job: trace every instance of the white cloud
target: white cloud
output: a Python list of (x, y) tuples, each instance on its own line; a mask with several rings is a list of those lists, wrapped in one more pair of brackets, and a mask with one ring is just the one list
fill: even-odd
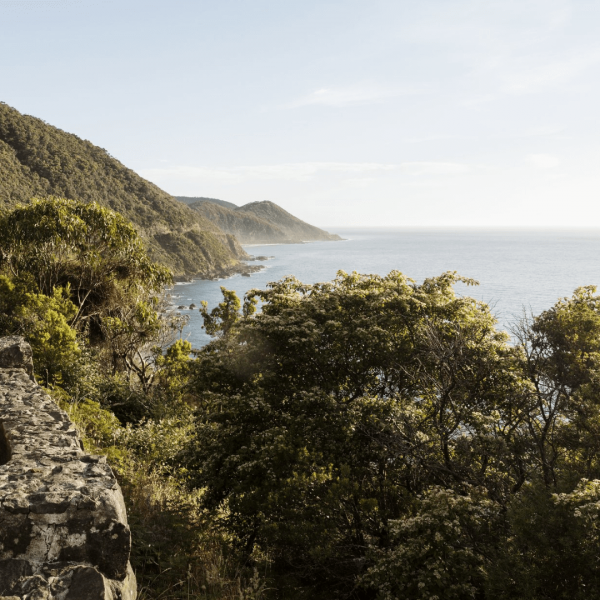
[(344, 87), (329, 87), (316, 90), (284, 106), (289, 109), (310, 106), (318, 106), (339, 107), (370, 104), (382, 102), (388, 99), (401, 96), (423, 93), (425, 89), (419, 86), (385, 87), (373, 84), (363, 84), (365, 83)]
[(526, 162), (531, 165), (538, 169), (543, 170), (547, 170), (552, 169), (556, 167), (560, 164), (560, 160), (556, 157), (552, 155), (544, 154), (531, 154), (526, 157)]

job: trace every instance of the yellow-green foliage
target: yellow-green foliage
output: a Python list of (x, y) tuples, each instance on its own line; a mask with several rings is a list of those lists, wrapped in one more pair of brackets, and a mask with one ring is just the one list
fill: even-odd
[(495, 321), (487, 305), (455, 294), (451, 286), (461, 278), (450, 272), (417, 284), (395, 271), (384, 277), (341, 273), (330, 283), (306, 285), (290, 277), (249, 295), (262, 301), (262, 313), (243, 316), (239, 299), (226, 290), (223, 304), (204, 317), (216, 339), (199, 353), (192, 369), (199, 408), (189, 477), (202, 491), (201, 502), (250, 559), (266, 552), (272, 561), (272, 584), (279, 598), (408, 600), (582, 600), (600, 595), (600, 561), (597, 554), (600, 474), (600, 298), (593, 287), (581, 288), (540, 315), (520, 323), (511, 346), (507, 335), (495, 330)]
[(194, 432), (190, 409), (183, 407), (179, 416), (159, 421), (145, 421), (137, 425), (122, 426), (112, 412), (102, 408), (98, 403), (87, 399), (73, 404), (64, 395), (60, 403), (80, 430), (87, 451), (106, 455), (120, 482), (126, 502), (129, 522), (132, 530), (132, 562), (138, 580), (139, 598), (147, 600), (259, 600), (264, 597), (265, 587), (263, 580), (255, 570), (241, 568), (234, 555), (229, 551), (227, 540), (212, 527), (211, 517), (201, 506), (199, 500), (202, 492), (186, 490), (187, 473), (179, 459)]
[(28, 287), (20, 283), (15, 283), (5, 276), (0, 274), (0, 320), (4, 334), (22, 334), (32, 347), (37, 378), (46, 385), (60, 384), (76, 377), (73, 368), (77, 363), (81, 353), (77, 340), (76, 332), (70, 327), (69, 322), (77, 314), (77, 309), (70, 299), (69, 289), (55, 288), (49, 296), (28, 291)]

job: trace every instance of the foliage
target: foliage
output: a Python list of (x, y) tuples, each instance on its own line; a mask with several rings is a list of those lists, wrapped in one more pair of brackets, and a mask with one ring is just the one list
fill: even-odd
[[(584, 478), (598, 479), (600, 301), (592, 287), (582, 288), (541, 315), (524, 320), (515, 332), (515, 345), (497, 330), (487, 305), (455, 295), (451, 286), (462, 279), (450, 272), (417, 284), (395, 271), (383, 277), (341, 273), (332, 283), (306, 285), (290, 277), (250, 293), (243, 303), (224, 289), (225, 302), (210, 313), (204, 309), (205, 325), (216, 338), (199, 353), (192, 372), (199, 405), (194, 446), (189, 451), (192, 483), (203, 490), (202, 503), (249, 556), (265, 551), (273, 562), (273, 583), (282, 597), (343, 598), (582, 598), (596, 587), (595, 527), (583, 526), (583, 513), (593, 522), (593, 500), (582, 513), (572, 502), (583, 504), (581, 487), (594, 496)], [(263, 311), (255, 315), (242, 308), (260, 299)]]
[(480, 490), (475, 490), (470, 494), (458, 494), (452, 490), (433, 486), (425, 495), (416, 498), (410, 510), (400, 519), (390, 522), (391, 544), (386, 548), (373, 551), (374, 565), (366, 572), (363, 581), (376, 590), (380, 600), (392, 600), (403, 597), (422, 600), (437, 599), (454, 600), (478, 597), (486, 578), (487, 557), (492, 546), (495, 521), (498, 521), (498, 506), (488, 500)]
[(172, 279), (169, 272), (150, 261), (134, 228), (120, 215), (94, 203), (88, 204), (62, 198), (49, 197), (45, 199), (35, 199), (27, 206), (18, 206), (0, 218), (0, 228), (3, 233), (0, 239), (0, 266), (16, 280), (25, 275), (33, 279), (40, 293), (50, 295), (56, 287), (68, 287), (72, 300), (79, 310), (71, 322), (76, 325), (79, 320), (101, 314), (120, 295), (142, 290), (146, 293), (159, 290)]
[[(276, 567), (289, 573), (292, 564), (300, 585), (324, 586), (323, 595), (346, 595), (351, 588), (371, 546), (390, 543), (390, 522), (403, 514), (412, 496), (434, 486), (478, 481), (501, 499), (516, 481), (501, 451), (510, 443), (487, 422), (502, 406), (505, 392), (520, 388), (511, 371), (511, 354), (504, 335), (497, 333), (488, 308), (470, 299), (456, 297), (451, 286), (461, 278), (449, 273), (417, 285), (395, 271), (386, 277), (339, 274), (334, 283), (306, 286), (290, 277), (248, 297), (262, 300), (262, 312), (255, 317), (239, 315), (235, 333), (217, 339), (198, 356), (196, 383), (204, 408), (198, 417), (196, 483), (207, 488), (203, 500), (207, 507), (227, 507), (227, 525), (249, 552), (257, 544), (273, 555)], [(231, 311), (214, 310), (213, 319), (232, 323)], [(499, 451), (490, 456), (491, 445)]]
[(46, 386), (58, 384), (68, 385), (76, 382), (81, 374), (80, 361), (81, 352), (75, 331), (68, 324), (77, 312), (77, 308), (70, 300), (69, 288), (55, 288), (49, 296), (32, 292), (21, 282), (16, 283), (4, 275), (0, 275), (0, 334), (5, 335), (22, 335), (30, 343), (35, 359), (35, 366), (38, 377)]
[[(119, 388), (119, 374), (126, 374), (128, 390), (125, 394), (133, 412), (127, 412), (119, 400), (121, 416), (127, 418), (141, 418), (151, 405), (158, 410), (157, 396), (150, 393), (152, 387), (170, 388), (172, 396), (177, 378), (167, 385), (164, 377), (159, 387), (153, 383), (160, 370), (174, 371), (173, 357), (165, 358), (163, 354), (179, 335), (186, 320), (176, 315), (167, 315), (159, 295), (172, 276), (165, 268), (151, 262), (137, 233), (120, 215), (97, 205), (50, 197), (15, 209), (0, 215), (0, 268), (5, 273), (0, 280), (0, 323), (5, 333), (22, 333), (32, 345), (37, 370), (47, 386), (61, 385), (74, 392), (82, 378), (81, 347), (93, 347), (97, 353), (88, 365), (90, 371), (98, 372), (92, 363), (105, 362), (111, 366), (111, 377), (94, 385), (115, 390)], [(136, 406), (142, 397), (151, 397), (153, 402), (142, 402), (143, 410)]]
[(186, 491), (187, 470), (180, 457), (193, 432), (192, 403), (188, 390), (191, 344), (178, 338), (185, 320), (166, 314), (160, 288), (171, 279), (165, 269), (150, 262), (135, 230), (122, 217), (100, 206), (50, 197), (0, 215), (0, 335), (22, 334), (32, 345), (36, 375), (79, 428), (86, 451), (105, 454), (123, 486), (133, 535), (132, 559), (143, 598), (260, 599), (265, 586), (254, 570), (239, 565), (236, 555), (228, 551), (224, 538), (209, 527), (206, 513), (198, 504), (199, 493)]
[(86, 449), (91, 450), (112, 448), (116, 446), (117, 439), (121, 437), (123, 429), (119, 421), (111, 411), (102, 408), (99, 403), (89, 399), (85, 399), (78, 403), (69, 402), (69, 398), (63, 396), (60, 406), (68, 413), (70, 418), (79, 430)]
[[(242, 305), (235, 292), (227, 290), (224, 286), (221, 286), (221, 291), (225, 300), (209, 312), (207, 301), (202, 301), (200, 310), (204, 323), (204, 327), (207, 333), (212, 336), (227, 336), (232, 333), (235, 326), (239, 321), (241, 316), (240, 311)], [(243, 308), (243, 316), (247, 317), (255, 313), (257, 301), (255, 298), (245, 300)]]
[(554, 494), (541, 482), (527, 484), (512, 501), (508, 508), (508, 535), (499, 539), (498, 549), (491, 567), (486, 587), (489, 598), (525, 600), (531, 598), (564, 600), (596, 597), (600, 592), (600, 567), (597, 550), (599, 541), (597, 524), (599, 492), (597, 481), (589, 482), (583, 479), (571, 493)]

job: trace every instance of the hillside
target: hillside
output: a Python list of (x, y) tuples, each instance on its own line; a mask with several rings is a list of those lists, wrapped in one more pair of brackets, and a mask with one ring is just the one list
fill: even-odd
[(221, 200), (218, 205), (211, 200), (206, 199), (189, 205), (225, 232), (232, 234), (243, 244), (285, 243), (299, 243), (305, 241), (330, 241), (342, 239), (338, 236), (327, 232), (304, 222), (270, 201), (254, 202), (233, 209), (223, 206)]
[(169, 267), (176, 276), (213, 277), (244, 269), (238, 259), (248, 257), (233, 235), (224, 233), (215, 224), (123, 165), (103, 149), (90, 142), (51, 126), (39, 119), (24, 115), (4, 103), (0, 103), (0, 209), (29, 202), (32, 196), (56, 195), (90, 202), (95, 201), (120, 213), (133, 223), (146, 243), (153, 259)]
[(285, 233), (288, 237), (290, 241), (333, 241), (342, 239), (338, 235), (332, 234), (307, 223), (294, 216), (274, 203), (269, 201), (261, 201), (247, 204), (239, 208), (236, 212), (252, 215), (270, 223)]
[(199, 202), (206, 202), (215, 204), (234, 210), (238, 208), (238, 205), (234, 204), (234, 203), (214, 198), (200, 197), (174, 196), (177, 200), (186, 204), (189, 205), (195, 204)]
[(189, 206), (211, 221), (224, 231), (234, 235), (242, 243), (248, 244), (253, 243), (285, 243), (289, 241), (288, 236), (280, 229), (268, 222), (249, 213), (245, 213), (205, 201), (200, 201)]

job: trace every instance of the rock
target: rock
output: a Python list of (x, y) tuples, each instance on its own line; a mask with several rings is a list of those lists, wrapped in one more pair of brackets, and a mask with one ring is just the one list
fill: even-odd
[(122, 493), (105, 457), (87, 454), (83, 451), (78, 433), (69, 418), (29, 376), (31, 350), (21, 338), (0, 338), (0, 484), (0, 595), (31, 599), (92, 600), (134, 600), (136, 596), (136, 581), (129, 562), (131, 540)]
[(241, 274), (244, 277), (249, 277), (251, 276), (250, 273), (245, 273), (245, 272)]
[(33, 375), (33, 367), (32, 352), (30, 347), (22, 337), (18, 336), (0, 337), (0, 369), (18, 368), (23, 369), (32, 377)]
[(13, 588), (18, 583), (21, 578), (29, 577), (33, 574), (31, 565), (27, 560), (10, 559), (0, 561), (0, 593), (3, 593)]
[(196, 304), (193, 303), (189, 305), (189, 309), (192, 310), (193, 310), (197, 307)]
[(179, 307), (178, 305), (178, 310), (183, 310), (187, 309), (187, 306), (181, 305)]

